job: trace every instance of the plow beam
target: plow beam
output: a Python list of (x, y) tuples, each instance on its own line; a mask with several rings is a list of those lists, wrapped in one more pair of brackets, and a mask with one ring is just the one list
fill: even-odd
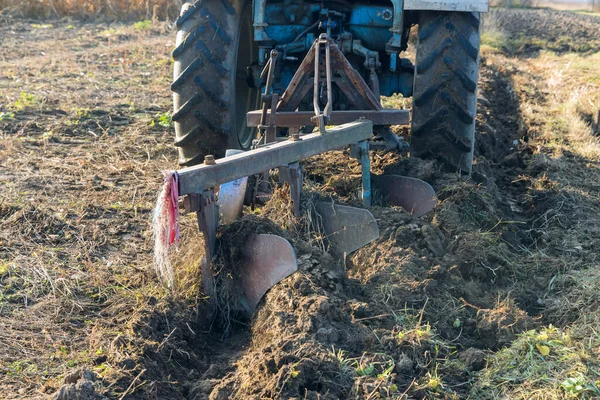
[(361, 120), (328, 129), (325, 134), (317, 133), (301, 136), (299, 141), (289, 140), (284, 142), (269, 144), (252, 151), (217, 160), (213, 165), (200, 165), (187, 168), (178, 171), (180, 196), (199, 193), (219, 185), (276, 168), (288, 165), (316, 155), (362, 142), (372, 137), (373, 123), (368, 120)]
[[(407, 110), (360, 110), (358, 111), (332, 111), (328, 123), (331, 125), (338, 125), (345, 124), (364, 118), (372, 121), (373, 125), (408, 125), (410, 121), (410, 112)], [(274, 125), (281, 127), (296, 127), (309, 126), (315, 124), (314, 120), (315, 115), (313, 111), (294, 111), (290, 112), (282, 111), (277, 111), (275, 118)], [(250, 127), (259, 127), (262, 110), (248, 112), (246, 124)], [(271, 113), (267, 110), (267, 116), (270, 117)]]

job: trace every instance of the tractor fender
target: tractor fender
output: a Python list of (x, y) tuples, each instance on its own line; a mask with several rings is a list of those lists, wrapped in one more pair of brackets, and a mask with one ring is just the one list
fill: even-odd
[(466, 12), (489, 12), (489, 0), (404, 0), (404, 10), (422, 10), (443, 11)]

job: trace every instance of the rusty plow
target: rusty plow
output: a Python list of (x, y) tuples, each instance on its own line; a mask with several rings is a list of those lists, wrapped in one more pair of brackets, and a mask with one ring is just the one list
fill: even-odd
[[(335, 252), (344, 257), (377, 239), (380, 233), (377, 221), (369, 210), (372, 204), (370, 149), (374, 126), (405, 125), (409, 122), (409, 112), (405, 110), (384, 110), (380, 105), (376, 82), (369, 86), (353, 68), (334, 42), (322, 34), (314, 44), (285, 91), (280, 95), (272, 90), (272, 78), (279, 54), (274, 50), (263, 71), (263, 109), (247, 113), (247, 125), (259, 133), (250, 151), (228, 151), (227, 156), (220, 160), (208, 155), (203, 163), (176, 171), (177, 196), (184, 197), (184, 207), (187, 213), (196, 213), (199, 227), (205, 239), (205, 255), (202, 265), (203, 286), (205, 294), (211, 298), (215, 293), (215, 277), (211, 264), (214, 260), (219, 226), (233, 223), (241, 217), (247, 192), (252, 189), (248, 177), (257, 176), (269, 176), (269, 171), (278, 169), (280, 181), (289, 183), (293, 214), (297, 217), (301, 215), (302, 168), (300, 162), (307, 158), (334, 150), (349, 149), (349, 156), (358, 160), (362, 170), (361, 195), (364, 209), (322, 201), (314, 205), (328, 243)], [(233, 277), (240, 292), (241, 306), (249, 315), (253, 313), (268, 290), (298, 269), (295, 252), (291, 244), (281, 236), (260, 234), (252, 236), (242, 244), (238, 273)], [(429, 184), (414, 178), (390, 175), (373, 177), (377, 203), (398, 206), (418, 217), (433, 211), (436, 203), (435, 192)], [(353, 111), (332, 110), (331, 95), (334, 85), (352, 101)], [(311, 96), (312, 91), (314, 98), (314, 111), (298, 111), (300, 102)], [(302, 127), (317, 127), (316, 132), (300, 134)], [(398, 138), (393, 135), (391, 147), (398, 147)]]

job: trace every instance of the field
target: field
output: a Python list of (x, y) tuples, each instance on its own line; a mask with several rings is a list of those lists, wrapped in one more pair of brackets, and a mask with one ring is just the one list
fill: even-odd
[(570, 1), (550, 0), (548, 1), (538, 1), (534, 2), (536, 7), (541, 7), (553, 9), (558, 10), (569, 10), (579, 12), (600, 12), (600, 4), (596, 1), (593, 0), (589, 1)]
[[(381, 238), (343, 260), (327, 252), (314, 224), (311, 204), (317, 197), (330, 197), (341, 203), (359, 205), (360, 167), (341, 152), (306, 160), (304, 217), (297, 221), (290, 216), (285, 190), (279, 190), (269, 202), (221, 233), (222, 247), (250, 231), (277, 232), (292, 241), (298, 255), (300, 271), (271, 289), (251, 321), (232, 316), (216, 321), (208, 319), (207, 300), (200, 290), (198, 266), (201, 244), (191, 216), (183, 217), (183, 240), (176, 255), (177, 277), (173, 290), (161, 285), (152, 267), (151, 215), (164, 170), (176, 169), (170, 93), (174, 33), (157, 18), (128, 23), (89, 22), (67, 19), (28, 19), (0, 14), (0, 315), (0, 397), (8, 399), (229, 399), (293, 398), (298, 399), (586, 399), (600, 396), (600, 141), (594, 132), (600, 101), (600, 17), (550, 10), (493, 10), (484, 21), (477, 134), (476, 161), (471, 179), (444, 172), (438, 163), (385, 152), (372, 152), (373, 174), (396, 173), (422, 178), (435, 186), (440, 201), (434, 213), (420, 220), (399, 209), (376, 204), (372, 211), (380, 224)], [(388, 107), (410, 106), (401, 98), (385, 99)]]

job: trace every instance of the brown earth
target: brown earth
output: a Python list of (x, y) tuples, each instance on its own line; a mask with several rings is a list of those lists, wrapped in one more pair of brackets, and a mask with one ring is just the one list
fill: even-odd
[[(513, 343), (521, 333), (551, 323), (564, 327), (578, 318), (557, 312), (569, 284), (556, 279), (557, 275), (592, 264), (600, 236), (589, 216), (598, 211), (598, 184), (592, 180), (580, 183), (590, 196), (577, 196), (561, 183), (551, 149), (540, 145), (544, 123), (526, 114), (530, 104), (548, 105), (550, 94), (543, 76), (494, 50), (483, 53), (477, 131), (476, 163), (471, 180), (443, 171), (436, 162), (406, 158), (395, 153), (373, 152), (373, 172), (409, 175), (426, 180), (436, 188), (440, 201), (434, 213), (420, 220), (377, 199), (373, 209), (382, 237), (343, 260), (326, 250), (312, 205), (316, 199), (332, 198), (341, 203), (359, 205), (360, 167), (342, 152), (307, 160), (303, 219), (293, 220), (284, 188), (267, 205), (220, 232), (224, 269), (250, 232), (275, 232), (291, 241), (299, 258), (299, 271), (270, 290), (251, 321), (234, 312), (208, 318), (207, 302), (199, 288), (197, 259), (200, 246), (192, 217), (185, 217), (176, 290), (170, 291), (161, 286), (152, 269), (149, 221), (162, 170), (175, 168), (176, 154), (172, 147), (169, 92), (171, 35), (162, 24), (140, 30), (128, 25), (51, 21), (49, 26), (37, 21), (4, 18), (1, 23), (0, 86), (4, 95), (0, 104), (0, 344), (0, 392), (6, 398), (71, 398), (61, 393), (74, 393), (84, 398), (194, 399), (261, 398), (335, 399), (340, 398), (488, 398), (472, 390), (486, 370), (486, 359)], [(545, 20), (547, 12), (511, 11), (508, 18), (496, 11), (494, 19), (510, 21), (518, 17)], [(564, 154), (568, 168), (596, 165)], [(526, 35), (547, 39), (545, 23)], [(570, 233), (583, 227), (587, 243)], [(578, 16), (583, 27), (594, 21)], [(519, 23), (511, 34), (521, 35)]]
[(543, 49), (562, 53), (567, 52), (592, 53), (600, 51), (600, 37), (598, 37), (598, 15), (577, 14), (572, 12), (547, 9), (538, 10), (516, 9), (494, 9), (488, 14), (485, 23), (485, 30), (503, 33), (507, 40), (506, 49), (513, 53), (525, 54), (530, 53), (536, 53)]

